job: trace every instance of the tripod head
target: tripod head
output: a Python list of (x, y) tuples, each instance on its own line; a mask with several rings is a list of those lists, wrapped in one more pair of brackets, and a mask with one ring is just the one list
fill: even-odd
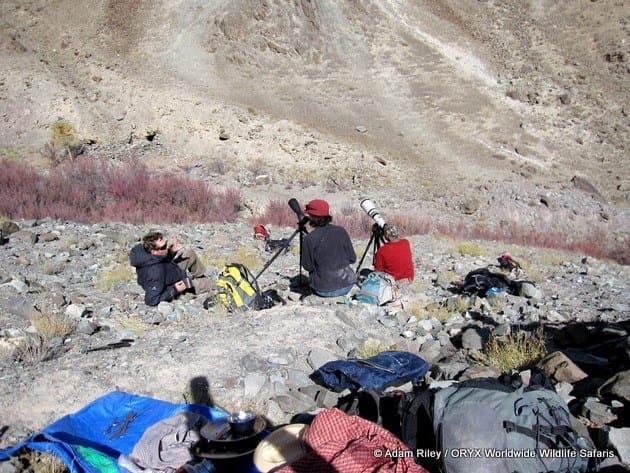
[(372, 234), (375, 250), (379, 248), (380, 246), (386, 242), (384, 228), (379, 225), (380, 224), (374, 223), (372, 227)]

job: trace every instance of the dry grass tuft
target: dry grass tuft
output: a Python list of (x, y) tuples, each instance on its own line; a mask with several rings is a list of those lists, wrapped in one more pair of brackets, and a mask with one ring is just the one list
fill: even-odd
[(254, 273), (258, 270), (262, 268), (263, 264), (258, 251), (255, 247), (247, 246), (242, 247), (238, 248), (234, 255), (233, 259), (237, 262), (242, 264), (248, 268)]
[(62, 337), (70, 333), (73, 328), (73, 322), (65, 313), (57, 313), (45, 311), (31, 318), (31, 322), (37, 332), (42, 338), (44, 342), (48, 341), (55, 337)]
[(120, 283), (124, 282), (133, 281), (135, 278), (135, 270), (127, 263), (125, 264), (117, 264), (113, 267), (102, 272), (100, 278), (99, 285), (99, 289), (103, 291), (108, 292), (115, 290)]
[(509, 372), (513, 370), (521, 370), (526, 369), (534, 365), (542, 358), (547, 355), (548, 351), (542, 329), (539, 329), (531, 334), (523, 331), (513, 332), (503, 339), (493, 336), (485, 346), (482, 353), (478, 359), (478, 363), (487, 366), (492, 366), (501, 370), (501, 372)]
[(376, 355), (390, 348), (382, 344), (379, 340), (373, 339), (367, 339), (361, 348), (357, 350), (356, 355), (357, 358), (365, 359)]
[(16, 349), (14, 356), (17, 361), (27, 365), (34, 365), (50, 358), (50, 348), (47, 341), (39, 335), (29, 335), (20, 342)]
[(456, 249), (459, 254), (463, 256), (480, 256), (484, 254), (484, 250), (479, 244), (472, 242), (465, 242), (458, 245)]
[(118, 323), (125, 329), (130, 330), (136, 332), (143, 332), (148, 330), (153, 325), (136, 317), (130, 316), (114, 316), (114, 320)]
[(68, 469), (61, 459), (53, 455), (36, 451), (30, 450), (19, 456), (20, 461), (24, 466), (23, 471), (26, 471), (34, 473), (61, 473), (68, 472)]

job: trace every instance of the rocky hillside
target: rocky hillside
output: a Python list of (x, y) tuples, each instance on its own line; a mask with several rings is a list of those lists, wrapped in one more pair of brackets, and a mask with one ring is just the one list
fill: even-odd
[(628, 197), (628, 18), (623, 2), (609, 0), (569, 2), (451, 1), (421, 1), (375, 0), (350, 2), (250, 0), (181, 3), (164, 0), (160, 2), (91, 0), (83, 2), (8, 1), (0, 6), (3, 25), (0, 41), (2, 120), (0, 124), (0, 147), (7, 156), (35, 158), (51, 137), (51, 125), (63, 119), (75, 129), (75, 140), (114, 152), (114, 156), (144, 155), (145, 145), (159, 145), (148, 154), (169, 156), (159, 164), (184, 170), (194, 162), (208, 170), (214, 161), (229, 159), (244, 166), (256, 160), (279, 181), (296, 181), (297, 175), (281, 176), (276, 166), (294, 162), (313, 179), (368, 191), (385, 187), (388, 194), (433, 200), (445, 192), (478, 194), (486, 186), (508, 181), (511, 185), (572, 189), (571, 178), (576, 174), (588, 180), (605, 201), (626, 205)]
[[(32, 163), (44, 173), (51, 162), (80, 154), (119, 161), (140, 160), (156, 172), (166, 170), (204, 179), (211, 185), (235, 185), (243, 192), (243, 219), (233, 224), (203, 224), (174, 228), (203, 255), (213, 278), (226, 259), (249, 260), (259, 269), (269, 256), (251, 238), (251, 218), (273, 200), (326, 198), (337, 213), (357, 206), (362, 197), (374, 198), (386, 217), (389, 212), (451, 225), (523, 230), (530, 235), (564, 234), (568, 241), (611, 242), (617, 262), (629, 262), (629, 74), (628, 9), (625, 1), (407, 0), (236, 0), (175, 2), (171, 0), (7, 0), (0, 3), (0, 157)], [(265, 287), (277, 289), (289, 303), (265, 311), (231, 316), (216, 308), (205, 310), (200, 299), (186, 299), (154, 308), (144, 306), (126, 259), (128, 250), (147, 229), (113, 222), (87, 226), (74, 222), (27, 219), (0, 245), (0, 378), (5, 388), (0, 394), (1, 444), (6, 446), (114, 388), (174, 401), (214, 402), (230, 410), (248, 404), (275, 422), (284, 422), (291, 413), (335, 401), (307, 380), (306, 375), (324, 360), (387, 346), (416, 352), (432, 363), (432, 379), (459, 379), (485, 372), (474, 363), (489, 336), (543, 326), (551, 352), (562, 350), (576, 370), (555, 376), (557, 387), (572, 403), (572, 411), (591, 431), (599, 449), (614, 448), (627, 463), (628, 343), (628, 266), (587, 255), (484, 242), (473, 255), (459, 249), (461, 242), (411, 235), (418, 277), (408, 306), (394, 315), (370, 307), (321, 304), (293, 297), (289, 282), (299, 272), (296, 249), (278, 258), (260, 279)], [(492, 263), (506, 249), (525, 265), (522, 277), (535, 282), (536, 293), (461, 301), (451, 287), (471, 270)], [(20, 349), (34, 332), (33, 319), (44, 313), (65, 314), (73, 324), (68, 336), (53, 339), (45, 351)], [(274, 237), (288, 236), (293, 228), (274, 228)], [(368, 241), (354, 240), (359, 253)]]
[[(120, 224), (81, 225), (51, 220), (17, 222), (1, 247), (0, 262), (3, 270), (0, 288), (0, 375), (4, 388), (0, 394), (0, 413), (5, 430), (0, 445), (8, 446), (113, 389), (179, 402), (211, 403), (230, 411), (248, 406), (276, 425), (289, 421), (293, 415), (336, 403), (338, 395), (311, 382), (307, 375), (327, 361), (395, 349), (417, 353), (431, 364), (428, 381), (460, 380), (481, 376), (499, 376), (499, 370), (479, 364), (491, 336), (503, 340), (518, 333), (546, 341), (549, 358), (541, 363), (600, 451), (615, 451), (627, 463), (629, 349), (630, 300), (627, 289), (629, 267), (577, 255), (496, 244), (463, 245), (459, 241), (411, 236), (417, 275), (403, 308), (393, 311), (360, 303), (346, 304), (312, 296), (302, 299), (294, 284), (299, 275), (298, 238), (293, 240), (291, 252), (278, 254), (265, 252), (263, 242), (254, 239), (250, 225), (202, 225), (173, 228), (206, 261), (208, 277), (215, 278), (224, 261), (248, 262), (264, 289), (274, 289), (287, 302), (262, 311), (230, 315), (221, 305), (204, 309), (204, 297), (187, 297), (155, 307), (144, 306), (142, 292), (126, 259), (129, 250), (147, 229)], [(487, 297), (461, 296), (455, 288), (472, 269), (488, 266), (497, 273), (496, 256), (508, 249), (524, 268), (509, 278), (532, 283), (517, 293), (500, 292)], [(35, 334), (42, 331), (42, 316), (67, 322), (67, 335), (54, 337), (41, 344)], [(289, 236), (292, 228), (274, 228), (274, 237)], [(359, 256), (367, 240), (354, 240)]]

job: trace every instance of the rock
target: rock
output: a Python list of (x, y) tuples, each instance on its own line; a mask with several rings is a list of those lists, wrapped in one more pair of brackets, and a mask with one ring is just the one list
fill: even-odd
[(88, 309), (85, 305), (81, 304), (69, 304), (65, 310), (65, 314), (71, 318), (78, 319), (85, 316), (89, 313)]
[(19, 316), (28, 319), (41, 315), (41, 312), (33, 305), (32, 300), (14, 297), (9, 297), (5, 299), (0, 299), (0, 308), (8, 312)]
[(590, 334), (588, 328), (585, 324), (573, 323), (561, 328), (554, 336), (554, 340), (561, 346), (583, 346), (588, 342)]
[(320, 367), (329, 361), (333, 361), (339, 359), (339, 357), (329, 351), (317, 348), (313, 348), (307, 355), (307, 359), (309, 364), (314, 370)]
[(243, 382), (243, 396), (247, 399), (253, 399), (261, 392), (262, 388), (267, 382), (267, 375), (260, 373), (250, 373), (244, 377)]
[(486, 328), (472, 327), (465, 330), (462, 334), (462, 348), (473, 351), (481, 351), (486, 342), (489, 340), (490, 334), (489, 330)]
[(499, 369), (489, 366), (471, 366), (465, 368), (462, 372), (457, 379), (461, 381), (463, 380), (488, 377), (497, 378), (501, 374)]
[(4, 286), (9, 286), (13, 287), (16, 291), (16, 292), (20, 294), (24, 294), (28, 291), (29, 287), (27, 283), (23, 280), (18, 278), (13, 277), (10, 281), (2, 284)]
[(539, 289), (532, 283), (528, 282), (521, 282), (518, 286), (518, 295), (530, 299), (543, 300), (544, 296), (543, 292)]
[(550, 376), (557, 382), (562, 382), (573, 383), (585, 379), (588, 375), (570, 360), (564, 353), (557, 351), (548, 355), (537, 363), (537, 366)]
[(157, 309), (159, 313), (165, 316), (167, 316), (173, 313), (174, 311), (174, 307), (172, 303), (163, 301), (158, 304)]
[(308, 396), (297, 391), (290, 391), (286, 394), (277, 396), (273, 399), (284, 412), (288, 414), (295, 414), (301, 412), (305, 412), (313, 410), (316, 406), (314, 400)]
[(30, 230), (18, 230), (10, 235), (10, 241), (15, 240), (21, 241), (33, 245), (37, 243), (38, 237), (36, 233)]
[(624, 427), (620, 428), (610, 427), (608, 437), (610, 446), (614, 448), (622, 462), (628, 466), (630, 463), (630, 427)]
[(625, 370), (618, 373), (604, 383), (598, 390), (598, 395), (605, 399), (616, 399), (621, 401), (630, 406), (630, 370)]
[(419, 354), (420, 357), (431, 363), (437, 360), (441, 353), (441, 345), (439, 341), (435, 340), (431, 340), (424, 343), (421, 347)]
[(256, 185), (258, 186), (265, 185), (270, 185), (272, 182), (271, 176), (268, 174), (264, 174), (260, 175), (257, 175), (254, 180)]
[(270, 363), (278, 365), (289, 365), (294, 363), (295, 359), (294, 355), (289, 349), (285, 349), (278, 352), (269, 356), (267, 360)]
[(14, 234), (19, 231), (20, 231), (20, 227), (16, 222), (8, 220), (2, 222), (0, 229), (4, 238)]
[(99, 326), (95, 323), (90, 320), (86, 319), (80, 319), (75, 327), (75, 332), (86, 335), (91, 335), (95, 333), (99, 330)]
[(51, 232), (43, 232), (45, 233), (40, 233), (38, 237), (38, 242), (51, 242), (59, 239), (59, 235), (57, 233)]
[(613, 422), (617, 419), (616, 415), (612, 413), (610, 406), (604, 404), (594, 397), (587, 397), (583, 402), (581, 409), (581, 415), (588, 419), (592, 424), (600, 426), (606, 425)]

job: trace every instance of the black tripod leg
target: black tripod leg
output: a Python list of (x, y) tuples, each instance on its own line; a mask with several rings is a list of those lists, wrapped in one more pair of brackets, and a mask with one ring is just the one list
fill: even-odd
[(287, 250), (293, 238), (299, 233), (301, 233), (301, 228), (297, 228), (293, 233), (284, 243), (282, 246), (274, 255), (263, 267), (255, 277), (256, 281), (262, 273), (270, 266), (275, 259), (279, 256), (281, 252)]
[(375, 242), (375, 235), (373, 232), (368, 243), (365, 249), (357, 267), (355, 275), (357, 278), (357, 282), (358, 280), (359, 272), (369, 249), (373, 242)]
[(299, 239), (300, 245), (300, 282), (301, 280), (301, 273), (302, 253), (301, 248), (302, 246), (303, 234), (308, 232), (307, 231), (303, 224), (299, 224), (298, 228), (294, 231), (292, 235), (286, 240), (282, 246), (274, 255), (263, 267), (255, 277), (255, 281), (265, 271), (280, 254), (281, 252), (286, 251), (289, 247), (291, 242), (295, 236), (299, 233), (301, 238)]

